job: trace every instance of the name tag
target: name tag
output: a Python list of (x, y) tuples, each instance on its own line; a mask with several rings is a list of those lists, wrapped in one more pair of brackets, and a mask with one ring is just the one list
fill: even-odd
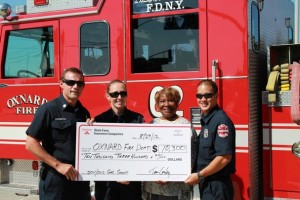
[(56, 121), (61, 121), (66, 120), (66, 118), (55, 118)]

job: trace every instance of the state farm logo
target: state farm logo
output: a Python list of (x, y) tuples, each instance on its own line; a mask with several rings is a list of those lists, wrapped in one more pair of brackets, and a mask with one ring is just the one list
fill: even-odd
[(82, 129), (83, 134), (86, 135), (90, 135), (92, 131), (92, 129)]

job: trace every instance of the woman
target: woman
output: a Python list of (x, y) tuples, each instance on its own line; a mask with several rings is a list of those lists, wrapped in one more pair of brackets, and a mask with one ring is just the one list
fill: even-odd
[[(110, 108), (106, 111), (96, 116), (94, 122), (113, 123), (143, 123), (144, 119), (143, 115), (133, 111), (127, 109), (126, 104), (128, 94), (126, 84), (119, 80), (113, 80), (108, 84), (105, 96), (110, 104)], [(95, 196), (97, 200), (141, 200), (141, 183), (139, 182), (105, 182), (95, 181)]]
[[(159, 181), (155, 182), (143, 182), (143, 199), (148, 200), (188, 200), (192, 199), (192, 187), (187, 185), (182, 182), (170, 182)], [(181, 98), (180, 93), (175, 89), (171, 87), (163, 89), (156, 93), (155, 100), (156, 108), (161, 112), (162, 116), (158, 118), (154, 118), (150, 123), (159, 124), (190, 124), (190, 122), (185, 118), (177, 115), (176, 112), (180, 102)], [(194, 163), (195, 153), (195, 145), (192, 145), (192, 164)], [(196, 141), (194, 137), (197, 134), (193, 131), (192, 141)]]

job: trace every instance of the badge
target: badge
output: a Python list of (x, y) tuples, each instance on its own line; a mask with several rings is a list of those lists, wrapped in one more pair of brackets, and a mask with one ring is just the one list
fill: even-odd
[(218, 126), (217, 132), (219, 137), (223, 138), (227, 137), (229, 133), (228, 126), (224, 124), (222, 124)]
[(205, 129), (204, 132), (203, 136), (204, 138), (208, 138), (208, 129)]

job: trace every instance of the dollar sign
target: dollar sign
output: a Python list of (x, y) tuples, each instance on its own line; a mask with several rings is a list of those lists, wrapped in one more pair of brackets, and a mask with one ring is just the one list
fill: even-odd
[(157, 145), (153, 145), (153, 146), (152, 149), (153, 147), (153, 152), (157, 152)]

